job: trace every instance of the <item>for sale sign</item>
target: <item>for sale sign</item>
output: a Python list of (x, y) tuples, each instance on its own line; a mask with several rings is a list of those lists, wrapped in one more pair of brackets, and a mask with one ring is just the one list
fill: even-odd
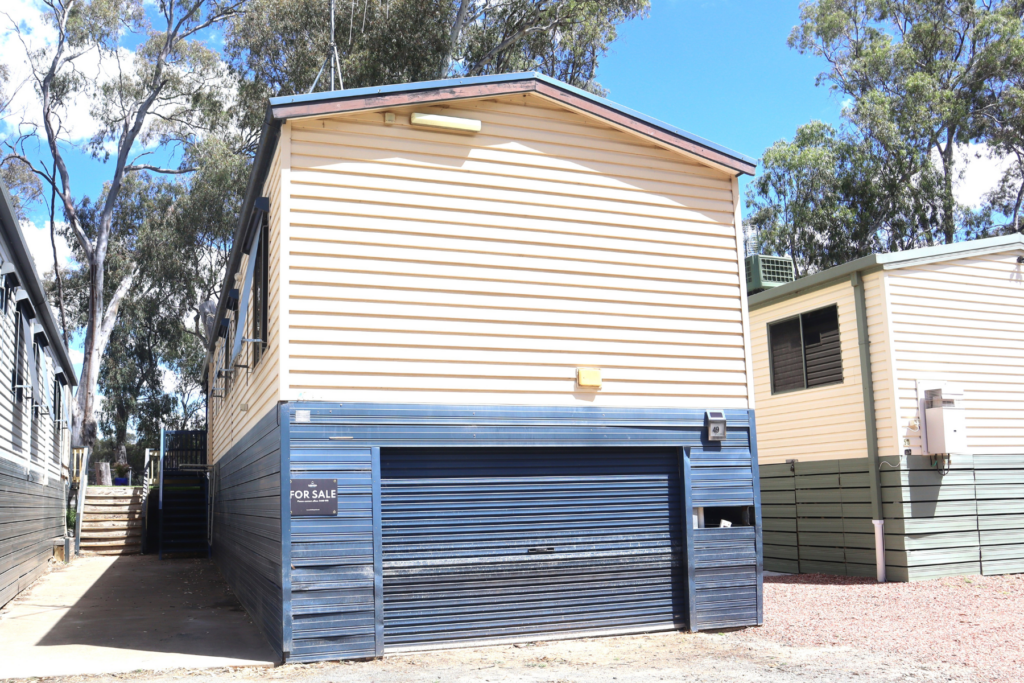
[(292, 516), (337, 516), (337, 479), (332, 479), (291, 479), (290, 507)]

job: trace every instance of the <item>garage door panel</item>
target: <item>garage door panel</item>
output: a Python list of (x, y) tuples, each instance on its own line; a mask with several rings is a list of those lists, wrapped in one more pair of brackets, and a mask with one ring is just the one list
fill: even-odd
[(466, 448), (462, 449), (382, 449), (382, 519), (385, 649), (406, 648), (438, 643), (616, 628), (685, 624), (682, 518), (677, 450), (660, 448)]

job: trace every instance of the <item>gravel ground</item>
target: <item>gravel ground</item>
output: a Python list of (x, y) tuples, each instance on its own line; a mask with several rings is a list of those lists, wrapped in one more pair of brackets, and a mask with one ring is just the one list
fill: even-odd
[(501, 646), (386, 657), (376, 661), (281, 666), (273, 669), (180, 670), (148, 675), (138, 672), (118, 676), (50, 679), (62, 683), (112, 683), (128, 680), (152, 683), (172, 683), (186, 679), (191, 683), (442, 683), (655, 683), (668, 682), (735, 683), (895, 683), (904, 681), (978, 683), (982, 680), (962, 668), (918, 662), (904, 657), (860, 652), (844, 647), (790, 647), (767, 641), (738, 637), (739, 631), (719, 634), (666, 633), (637, 636), (534, 643), (523, 646)]
[(766, 576), (764, 582), (765, 627), (738, 632), (739, 638), (795, 646), (845, 646), (864, 652), (911, 657), (919, 661), (974, 669), (983, 680), (1003, 683), (1024, 681), (1024, 575), (954, 577), (921, 582), (876, 584), (875, 580), (819, 575)]

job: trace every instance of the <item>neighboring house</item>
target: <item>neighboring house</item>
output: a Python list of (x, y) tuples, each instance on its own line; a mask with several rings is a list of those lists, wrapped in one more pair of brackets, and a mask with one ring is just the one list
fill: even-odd
[[(890, 580), (909, 580), (961, 573), (1024, 572), (1024, 236), (1014, 235), (870, 256), (749, 296), (758, 418), (757, 438), (762, 478), (766, 568), (782, 571), (875, 575), (883, 565)], [(877, 554), (874, 519), (884, 523), (884, 562)], [(925, 401), (931, 398), (944, 403), (925, 413)], [(940, 388), (941, 397), (926, 394)]]
[(273, 646), (289, 661), (365, 656), (463, 643), (673, 628), (714, 628), (761, 623), (757, 469), (752, 447), (753, 411), (737, 177), (754, 171), (753, 160), (552, 79), (529, 72), (272, 99), (232, 251), (208, 362), (210, 462), (215, 464), (214, 558)]
[(0, 607), (36, 580), (53, 555), (55, 541), (65, 536), (66, 494), (70, 453), (69, 410), (73, 388), (77, 384), (72, 365), (13, 209), (13, 202), (6, 187), (0, 182), (0, 357), (0, 377), (5, 384), (0, 391)]

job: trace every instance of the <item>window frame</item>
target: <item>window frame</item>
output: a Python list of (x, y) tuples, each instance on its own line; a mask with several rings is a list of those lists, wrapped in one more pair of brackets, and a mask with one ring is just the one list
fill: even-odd
[(269, 275), (269, 222), (267, 214), (264, 214), (258, 242), (255, 246), (255, 253), (251, 256), (256, 259), (251, 287), (250, 299), (252, 308), (249, 324), (249, 338), (262, 340), (258, 342), (250, 342), (250, 361), (248, 370), (251, 374), (261, 362), (265, 354), (268, 344), (268, 330), (269, 324), (268, 313)]
[[(832, 303), (766, 323), (767, 342), (769, 363), (769, 382), (771, 395), (783, 395), (806, 390), (840, 385), (845, 383), (846, 372), (842, 368), (843, 359), (841, 343), (839, 348), (841, 372), (842, 377), (839, 381), (822, 384), (812, 387), (807, 386), (807, 354), (804, 331), (804, 317), (832, 308), (836, 308), (836, 328), (838, 333), (840, 329), (838, 303)], [(794, 320), (798, 321), (800, 336), (800, 352), (802, 364), (803, 387), (776, 391), (775, 386), (775, 361), (772, 349), (772, 327), (784, 323)]]
[(13, 402), (18, 405), (24, 401), (24, 377), (22, 373), (22, 367), (21, 358), (24, 347), (23, 318), (24, 314), (17, 305), (15, 306), (14, 317), (14, 337), (13, 362), (11, 382), (11, 388), (13, 392)]

